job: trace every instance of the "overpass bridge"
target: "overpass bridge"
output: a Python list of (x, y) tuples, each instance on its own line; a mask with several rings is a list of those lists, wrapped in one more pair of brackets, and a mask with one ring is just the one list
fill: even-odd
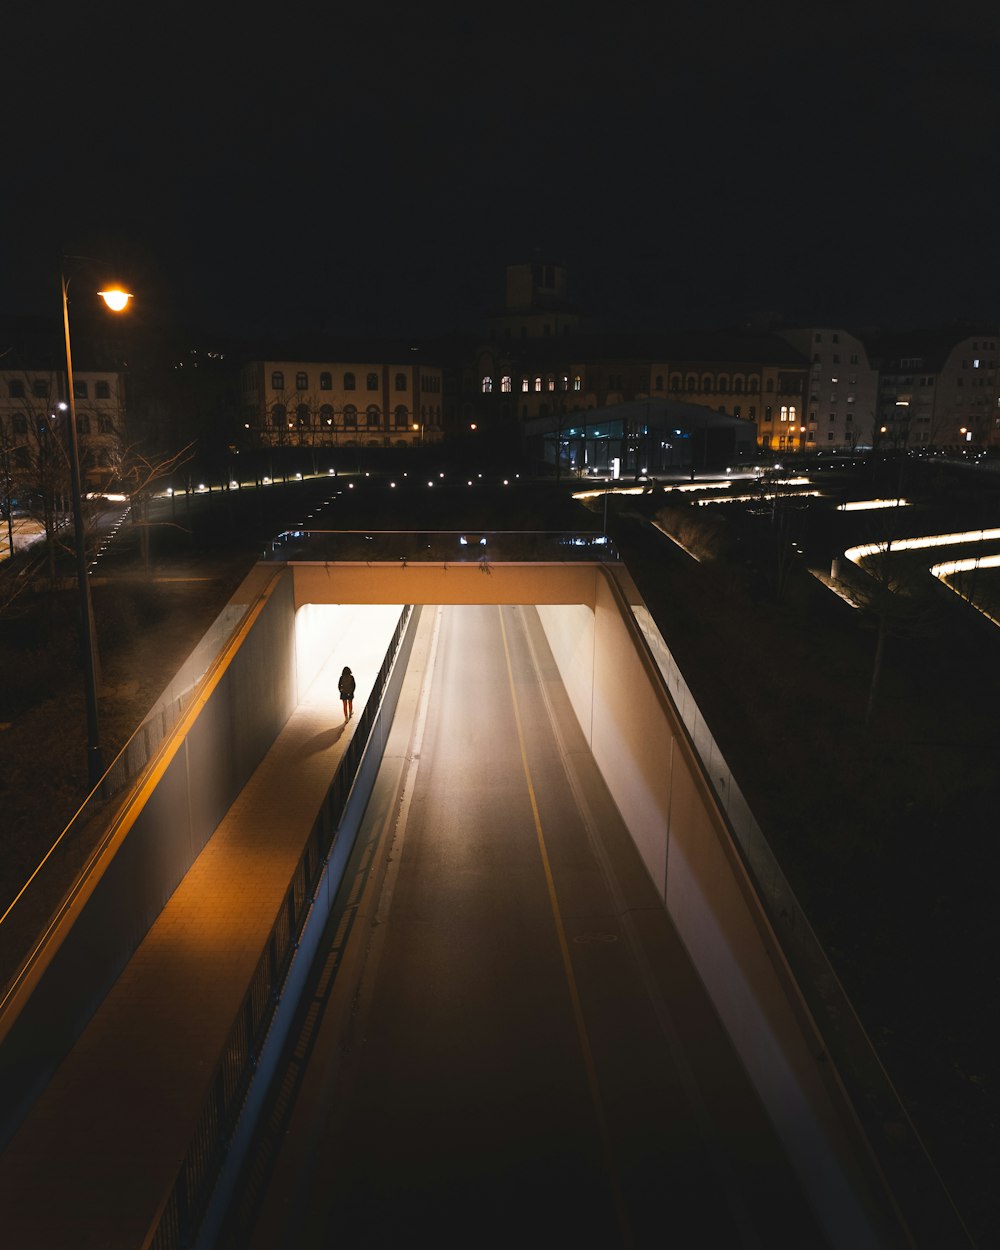
[[(283, 562), (259, 565), (229, 608), (237, 624), (121, 809), (98, 853), (5, 993), (0, 1018), (4, 1118), (0, 1178), (6, 1246), (391, 1245), (418, 1227), (444, 1243), (488, 1245), (557, 1237), (594, 1245), (886, 1246), (963, 1244), (964, 1233), (809, 933), (626, 570), (614, 561), (309, 560), (299, 536)], [(359, 675), (358, 716), (344, 725), (335, 680), (345, 662)]]

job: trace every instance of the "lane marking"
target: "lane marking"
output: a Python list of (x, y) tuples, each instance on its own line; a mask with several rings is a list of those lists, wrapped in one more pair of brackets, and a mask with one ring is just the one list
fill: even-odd
[(497, 607), (520, 752), (548, 894), (589, 1089), (602, 1145), (623, 1246), (629, 1250), (633, 1245), (632, 1235), (593, 1056), (571, 960), (569, 946), (561, 914), (528, 760), (521, 716), (515, 688), (510, 650), (501, 607)]

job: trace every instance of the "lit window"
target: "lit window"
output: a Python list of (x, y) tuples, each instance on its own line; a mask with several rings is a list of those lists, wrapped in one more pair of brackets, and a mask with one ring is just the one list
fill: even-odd
[(555, 377), (550, 374), (547, 379), (547, 390), (551, 392), (555, 390), (556, 386)]
[(529, 379), (526, 377), (521, 379), (521, 389), (522, 393), (528, 393), (530, 389)]
[(501, 380), (501, 393), (511, 393), (512, 387), (512, 381), (510, 376), (504, 375)]
[(493, 383), (491, 376), (484, 376), (482, 379), (482, 393), (487, 394), (492, 393)]
[(542, 377), (535, 377), (534, 382), (534, 388), (535, 392), (542, 392)]
[(579, 392), (581, 389), (582, 384), (582, 380), (580, 375), (575, 375), (573, 381), (573, 390)]

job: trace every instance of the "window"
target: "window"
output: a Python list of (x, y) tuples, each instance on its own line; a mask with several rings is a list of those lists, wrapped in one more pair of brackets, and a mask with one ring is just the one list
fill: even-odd
[(492, 377), (485, 375), (482, 379), (481, 385), (483, 394), (491, 394), (493, 387), (493, 382)]
[(74, 380), (73, 388), (74, 394), (74, 398), (79, 399), (88, 399), (88, 385), (86, 381)]
[(539, 376), (534, 378), (534, 391), (537, 393), (542, 391), (542, 378)]
[(379, 408), (373, 404), (367, 407), (366, 415), (367, 423), (370, 428), (380, 428), (381, 424), (381, 416)]
[(721, 393), (728, 393), (728, 383), (729, 381), (727, 376), (720, 376), (718, 383), (718, 391)]
[(547, 380), (547, 390), (551, 392), (556, 390), (556, 383), (554, 375), (548, 375)]
[(296, 390), (301, 392), (307, 390), (309, 385), (307, 372), (302, 371), (296, 372)]
[(767, 378), (765, 385), (765, 391), (769, 393), (774, 391), (774, 380), (771, 378)]
[(310, 417), (310, 412), (308, 406), (304, 404), (299, 404), (296, 408), (296, 420), (297, 426), (301, 429), (306, 428), (311, 424)]
[(676, 374), (671, 376), (670, 381), (670, 389), (672, 393), (678, 393), (681, 389), (681, 376)]
[(750, 380), (749, 391), (753, 394), (757, 394), (759, 391), (759, 379), (753, 376)]
[(328, 391), (332, 390), (332, 376), (330, 372), (321, 372), (320, 376), (319, 387), (321, 391)]
[(395, 375), (394, 385), (397, 392), (405, 392), (407, 388), (406, 377), (404, 373), (398, 372)]
[(24, 398), (24, 388), (23, 383), (19, 380), (10, 380), (8, 383), (8, 389), (9, 397), (14, 398)]
[(286, 410), (284, 405), (276, 403), (272, 409), (271, 418), (272, 427), (279, 428), (285, 424), (286, 418)]
[(521, 389), (522, 393), (528, 393), (530, 388), (529, 379), (525, 377), (521, 379)]
[(114, 433), (114, 428), (112, 418), (106, 414), (100, 414), (98, 419), (99, 425), (99, 432), (103, 435), (110, 435)]
[(44, 379), (34, 379), (32, 383), (32, 393), (35, 397), (48, 398), (50, 393), (50, 384), (48, 380)]
[(501, 393), (511, 393), (512, 387), (511, 377), (508, 375), (504, 375), (501, 380)]
[[(357, 419), (357, 408), (353, 405), (346, 405), (344, 409), (344, 429), (357, 429), (358, 420)], [(345, 375), (349, 377), (354, 375)]]
[[(344, 391), (354, 391), (356, 388), (356, 378), (354, 372), (345, 372), (344, 377)], [(346, 409), (345, 411), (345, 419), (346, 417)]]
[(405, 429), (408, 425), (408, 412), (405, 406), (400, 405), (395, 408), (394, 415), (394, 420), (396, 429)]
[(89, 415), (85, 414), (79, 414), (77, 418), (77, 424), (78, 434), (82, 436), (90, 436), (90, 422)]
[(320, 410), (320, 424), (326, 426), (331, 426), (333, 423), (333, 410), (332, 406), (328, 404), (324, 404)]
[(366, 389), (369, 391), (378, 391), (378, 375), (374, 372), (368, 372), (366, 382)]
[(581, 390), (582, 380), (580, 375), (575, 375), (573, 381), (573, 390), (578, 392)]
[(740, 395), (743, 391), (743, 376), (736, 376), (733, 381), (733, 392)]
[(831, 442), (835, 440), (835, 431), (829, 431), (827, 436), (827, 440)]
[(25, 413), (14, 413), (12, 421), (14, 434), (22, 435), (27, 434), (27, 419)]
[(284, 376), (282, 371), (276, 371), (278, 370), (272, 372), (271, 379), (271, 390), (283, 391), (284, 387)]
[(770, 423), (772, 419), (772, 407), (767, 405), (764, 409), (764, 422)]
[(789, 419), (787, 406), (781, 406), (780, 411), (780, 420), (783, 422), (787, 422)]
[(98, 381), (95, 385), (95, 397), (98, 399), (110, 399), (110, 387), (108, 381)]
[(751, 405), (748, 409), (748, 419), (752, 420), (756, 419), (756, 405)]
[(733, 410), (733, 416), (739, 418), (741, 415), (741, 405), (735, 404)]
[(655, 377), (654, 389), (658, 391), (662, 391), (664, 389), (663, 384), (663, 375), (658, 373)]

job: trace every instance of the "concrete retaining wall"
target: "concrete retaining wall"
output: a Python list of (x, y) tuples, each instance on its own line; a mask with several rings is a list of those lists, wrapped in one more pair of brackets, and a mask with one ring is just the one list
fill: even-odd
[(285, 569), (273, 577), (207, 681), (206, 687), (165, 743), (151, 774), (119, 817), (96, 860), (5, 1007), (0, 1023), (0, 1148), (6, 1144), (19, 1121), (77, 1037), (287, 720), (296, 703), (293, 578)]
[(880, 1217), (866, 1209), (861, 1198), (869, 1184), (851, 1162), (865, 1152), (835, 1081), (821, 1058), (822, 1045), (804, 1009), (687, 736), (637, 631), (626, 619), (608, 579), (599, 576), (594, 608), (540, 606), (538, 611), (560, 673), (596, 761), (678, 931), (832, 1241), (851, 1250), (880, 1243), (873, 1227)]

